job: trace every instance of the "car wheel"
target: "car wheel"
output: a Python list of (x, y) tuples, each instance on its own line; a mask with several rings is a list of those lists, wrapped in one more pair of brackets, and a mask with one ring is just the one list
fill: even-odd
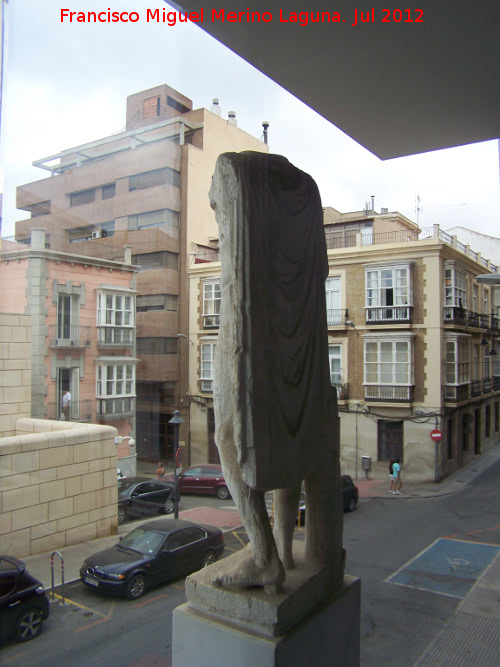
[(208, 550), (204, 555), (201, 562), (201, 567), (203, 568), (208, 566), (215, 562), (216, 558), (215, 552), (212, 550)]
[(349, 501), (348, 507), (348, 511), (351, 512), (355, 511), (357, 506), (357, 502), (355, 498), (351, 498)]
[(146, 587), (146, 579), (144, 575), (140, 574), (135, 574), (130, 580), (127, 586), (126, 593), (126, 597), (131, 600), (135, 600), (139, 598), (145, 593)]
[(118, 510), (118, 523), (119, 525), (123, 524), (126, 520), (127, 518), (127, 514), (124, 508), (123, 507), (119, 507)]
[(224, 486), (222, 486), (217, 489), (217, 497), (220, 499), (228, 499), (230, 496), (229, 490)]
[(174, 500), (172, 499), (170, 499), (166, 501), (164, 505), (164, 510), (165, 514), (170, 514), (174, 512)]
[(15, 628), (14, 636), (16, 640), (22, 642), (30, 640), (37, 636), (41, 629), (43, 621), (42, 611), (37, 608), (27, 608), (18, 618)]

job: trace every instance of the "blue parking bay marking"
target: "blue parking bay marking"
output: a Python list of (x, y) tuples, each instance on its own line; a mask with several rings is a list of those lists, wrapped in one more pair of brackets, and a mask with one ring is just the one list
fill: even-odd
[(441, 538), (435, 542), (384, 581), (391, 583), (459, 598), (464, 598), (471, 588), (500, 551), (500, 546)]

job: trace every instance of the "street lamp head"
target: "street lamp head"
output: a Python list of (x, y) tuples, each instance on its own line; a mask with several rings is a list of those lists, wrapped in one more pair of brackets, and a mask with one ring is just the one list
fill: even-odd
[(172, 419), (167, 423), (174, 424), (179, 424), (184, 423), (184, 421), (180, 415), (180, 411), (179, 410), (175, 410)]
[(479, 283), (498, 285), (500, 284), (500, 273), (496, 273), (492, 274), (483, 274), (476, 276), (476, 281)]

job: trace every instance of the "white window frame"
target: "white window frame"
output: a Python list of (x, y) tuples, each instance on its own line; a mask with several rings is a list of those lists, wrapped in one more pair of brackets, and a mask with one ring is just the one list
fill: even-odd
[[(364, 385), (381, 386), (405, 386), (410, 387), (414, 385), (414, 347), (413, 340), (416, 334), (368, 334), (363, 336), (364, 340)], [(373, 379), (368, 380), (367, 364), (373, 364), (370, 369), (377, 376)], [(397, 366), (406, 367), (405, 380), (398, 379), (402, 370)], [(376, 360), (368, 360), (368, 354), (376, 354)], [(398, 355), (406, 354), (407, 360), (397, 359)], [(390, 348), (391, 359), (384, 359), (383, 355), (387, 355)], [(402, 346), (406, 346), (406, 353), (405, 353)], [(372, 349), (368, 350), (368, 345)], [(390, 379), (386, 376), (390, 374)], [(376, 349), (372, 348), (375, 344)]]
[(344, 320), (342, 305), (342, 277), (339, 275), (332, 275), (327, 278), (325, 282), (325, 292), (327, 316), (327, 326), (333, 326), (343, 324)]
[[(330, 343), (328, 347), (329, 357), (329, 361), (330, 379), (331, 385), (336, 387), (338, 394), (343, 383), (343, 354), (342, 343)], [(333, 370), (335, 365), (337, 366), (337, 370)]]
[(209, 393), (213, 391), (213, 382), (214, 376), (213, 376), (215, 352), (217, 341), (216, 339), (206, 339), (201, 341), (200, 356), (200, 381), (201, 391)]
[(470, 383), (471, 379), (471, 337), (468, 335), (457, 335), (445, 334), (444, 341), (445, 379), (445, 385), (452, 386), (457, 386)]
[(101, 358), (96, 358), (96, 398), (100, 399), (113, 398), (132, 398), (136, 396), (136, 375), (135, 368), (137, 360), (127, 357), (113, 357), (105, 359)]
[(202, 293), (203, 307), (202, 314), (205, 328), (218, 328), (219, 322), (221, 299), (221, 290), (220, 277), (203, 280), (202, 284)]
[[(106, 290), (98, 293), (97, 320), (97, 326), (108, 327), (134, 328), (135, 324), (135, 299), (134, 301), (135, 292), (129, 291), (125, 292), (117, 291), (110, 291)], [(118, 299), (122, 299), (123, 306), (118, 305)], [(124, 307), (127, 305), (128, 300), (128, 307)]]
[[(411, 264), (409, 262), (394, 264), (365, 266), (365, 308), (412, 306), (412, 299), (411, 270)], [(387, 303), (387, 296), (390, 290), (393, 294), (393, 303)], [(384, 286), (384, 282), (390, 277), (383, 274), (391, 272), (391, 284)], [(403, 284), (401, 280), (404, 271), (406, 278), (406, 284)], [(371, 280), (375, 280), (375, 284), (370, 284)]]
[(467, 304), (467, 273), (465, 267), (457, 263), (450, 261), (444, 262), (444, 303), (446, 307), (466, 308)]

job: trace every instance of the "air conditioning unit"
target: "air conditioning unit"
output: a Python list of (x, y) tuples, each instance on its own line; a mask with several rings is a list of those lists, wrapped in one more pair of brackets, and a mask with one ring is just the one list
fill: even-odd
[(98, 230), (93, 232), (92, 233), (92, 239), (98, 239), (103, 237), (103, 233), (102, 230)]

